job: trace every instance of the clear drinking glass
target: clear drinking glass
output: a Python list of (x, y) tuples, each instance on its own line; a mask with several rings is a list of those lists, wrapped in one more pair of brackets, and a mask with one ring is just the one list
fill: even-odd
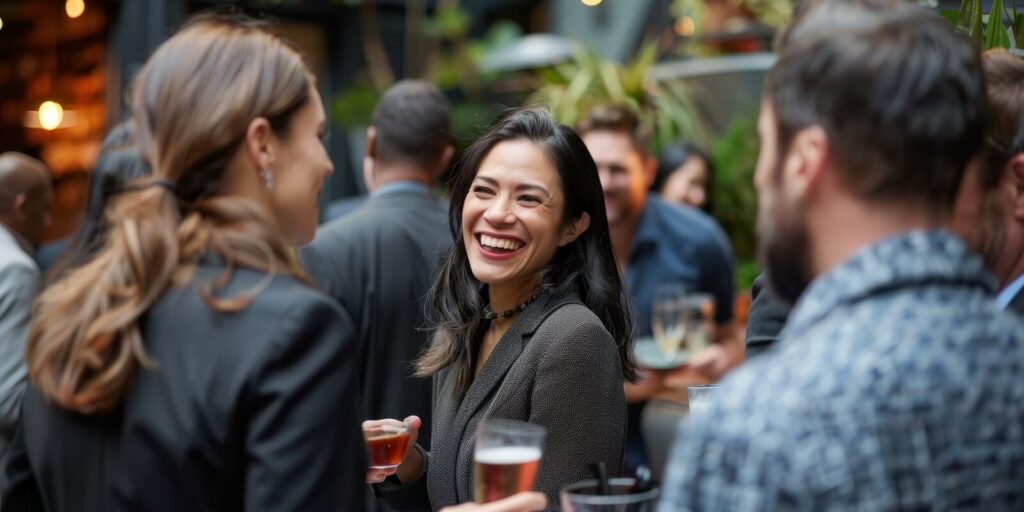
[(370, 469), (381, 473), (388, 474), (394, 470), (402, 461), (408, 447), (411, 431), (409, 425), (383, 425), (363, 429), (364, 436), (370, 456)]
[(612, 490), (612, 495), (601, 495), (599, 482), (595, 480), (585, 480), (565, 486), (561, 492), (561, 508), (565, 512), (654, 512), (659, 494), (659, 488), (655, 486), (641, 492), (634, 492), (633, 489), (636, 484), (636, 480), (632, 478), (613, 478), (608, 481)]
[(688, 386), (687, 390), (689, 409), (689, 414), (691, 418), (700, 417), (707, 414), (707, 409), (709, 408), (714, 395), (721, 386), (716, 384), (711, 384), (707, 385), (698, 385)]
[(674, 284), (665, 284), (656, 287), (652, 298), (651, 315), (652, 329), (655, 342), (661, 352), (668, 358), (674, 357), (681, 347), (686, 336), (689, 322), (687, 318), (686, 291), (682, 285)]
[(495, 419), (482, 421), (477, 433), (474, 456), (474, 500), (478, 503), (487, 503), (508, 497), (521, 492), (533, 490), (542, 454), (543, 443), (546, 431), (543, 427), (520, 421)]
[(684, 313), (683, 317), (686, 324), (684, 329), (685, 335), (683, 343), (691, 358), (695, 356), (709, 346), (712, 340), (712, 332), (714, 325), (715, 299), (710, 293), (690, 293), (683, 300)]

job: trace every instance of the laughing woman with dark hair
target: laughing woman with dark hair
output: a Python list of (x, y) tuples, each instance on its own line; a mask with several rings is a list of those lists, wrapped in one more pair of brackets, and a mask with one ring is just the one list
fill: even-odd
[[(606, 462), (613, 475), (620, 470), (627, 415), (622, 380), (635, 378), (631, 355), (633, 328), (631, 309), (612, 254), (602, 192), (596, 166), (579, 137), (542, 110), (519, 110), (502, 119), (468, 149), (454, 182), (449, 221), (454, 244), (430, 296), (438, 318), (434, 344), (416, 364), (420, 375), (434, 377), (432, 452), (411, 448), (396, 473), (376, 488), (388, 503), (398, 509), (435, 509), (473, 499), (473, 447), (476, 429), (483, 419), (515, 419), (543, 426), (547, 431), (536, 487), (555, 505), (559, 489), (565, 484), (589, 477), (588, 462)], [(405, 421), (418, 429), (419, 418), (409, 417)], [(398, 422), (382, 419), (368, 424)]]

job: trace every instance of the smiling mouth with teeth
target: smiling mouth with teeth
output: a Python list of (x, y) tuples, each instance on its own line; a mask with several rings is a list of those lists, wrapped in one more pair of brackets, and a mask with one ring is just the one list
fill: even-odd
[(519, 241), (508, 239), (498, 238), (482, 234), (478, 236), (481, 246), (492, 252), (501, 253), (506, 253), (513, 252), (523, 247), (523, 243)]

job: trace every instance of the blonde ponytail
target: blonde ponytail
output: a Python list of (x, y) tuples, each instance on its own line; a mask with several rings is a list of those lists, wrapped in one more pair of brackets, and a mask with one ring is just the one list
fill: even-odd
[[(313, 80), (297, 51), (261, 26), (242, 19), (213, 19), (194, 21), (160, 47), (136, 77), (132, 99), (139, 149), (153, 169), (153, 179), (113, 198), (105, 209), (109, 228), (107, 239), (93, 259), (69, 271), (38, 297), (26, 353), (29, 377), (43, 396), (64, 408), (86, 414), (108, 411), (121, 403), (140, 368), (159, 364), (147, 355), (140, 319), (172, 285), (182, 285), (191, 280), (201, 259), (212, 254), (224, 263), (225, 273), (200, 287), (200, 296), (214, 310), (228, 312), (244, 309), (277, 273), (305, 280), (268, 207), (250, 200), (218, 194), (218, 185), (228, 161), (242, 139), (250, 120), (264, 116), (279, 130), (309, 98)], [(218, 296), (238, 266), (263, 271), (267, 277), (251, 289), (234, 298)]]

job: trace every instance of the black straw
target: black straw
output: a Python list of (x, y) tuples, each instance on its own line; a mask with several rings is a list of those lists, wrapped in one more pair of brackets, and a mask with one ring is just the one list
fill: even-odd
[(594, 463), (590, 463), (590, 467), (592, 472), (599, 482), (600, 495), (612, 495), (613, 493), (609, 482), (606, 464), (603, 462), (598, 462)]

